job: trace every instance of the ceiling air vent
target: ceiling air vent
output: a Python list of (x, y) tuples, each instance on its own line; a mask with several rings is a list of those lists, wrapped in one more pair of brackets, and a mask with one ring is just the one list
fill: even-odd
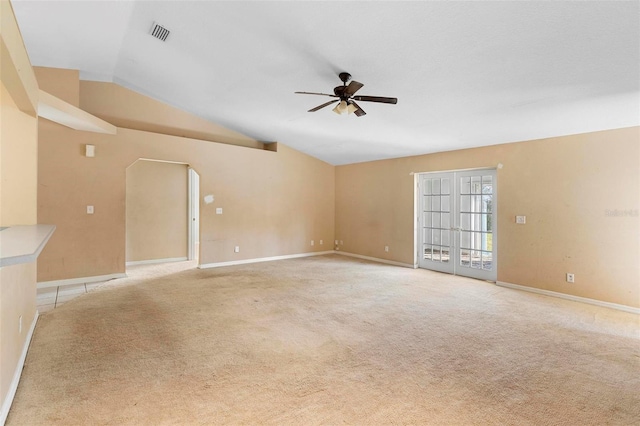
[(154, 22), (150, 31), (150, 34), (154, 37), (164, 42), (167, 38), (170, 33), (170, 31), (162, 26)]

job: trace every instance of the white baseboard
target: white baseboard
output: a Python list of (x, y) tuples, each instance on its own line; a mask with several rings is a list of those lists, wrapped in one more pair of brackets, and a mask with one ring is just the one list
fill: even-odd
[(640, 315), (640, 308), (636, 308), (629, 306), (608, 302), (562, 293), (525, 286), (498, 281), (496, 285), (503, 287), (549, 296), (577, 302), (585, 303), (597, 306), (609, 308), (618, 310), (638, 315)]
[(130, 266), (150, 264), (168, 263), (173, 262), (187, 261), (189, 259), (186, 257), (180, 257), (176, 258), (171, 258), (155, 259), (138, 261), (134, 261), (126, 262), (126, 266)]
[(302, 253), (298, 254), (277, 256), (269, 257), (248, 259), (233, 261), (222, 262), (214, 263), (202, 264), (197, 267), (200, 269), (204, 269), (238, 265), (262, 262), (291, 259), (298, 258), (332, 254), (335, 252), (331, 250), (329, 251), (318, 252)]
[(39, 315), (37, 309), (32, 322), (32, 323), (26, 337), (22, 352), (15, 369), (13, 377), (7, 394), (2, 404), (0, 415), (0, 425), (4, 425), (17, 390), (30, 344)]
[(41, 282), (37, 283), (37, 288), (40, 289), (47, 288), (70, 285), (97, 282), (107, 281), (112, 279), (121, 278), (125, 278), (128, 276), (124, 273), (115, 273), (117, 274), (102, 275), (98, 276), (84, 277), (68, 279)]
[(412, 264), (408, 264), (389, 260), (356, 254), (347, 252), (340, 251), (336, 251), (333, 253), (337, 254), (357, 258), (365, 260), (392, 265), (397, 266), (410, 268), (415, 269), (415, 266)]

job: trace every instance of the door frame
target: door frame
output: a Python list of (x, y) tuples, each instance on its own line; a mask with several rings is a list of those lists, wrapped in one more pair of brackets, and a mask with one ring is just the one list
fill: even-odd
[[(489, 170), (495, 172), (495, 180), (494, 184), (492, 213), (494, 222), (492, 231), (493, 237), (492, 243), (494, 248), (492, 262), (493, 262), (497, 283), (498, 267), (498, 193), (497, 189), (498, 185), (498, 170), (502, 168), (501, 163), (497, 166), (444, 170), (417, 172), (413, 172), (409, 173), (413, 176), (414, 200), (414, 269), (420, 268), (420, 258), (422, 251), (420, 244), (421, 238), (418, 233), (423, 231), (419, 219), (421, 212), (421, 192), (419, 186), (421, 176), (425, 175), (447, 173), (475, 172)], [(456, 199), (452, 200), (452, 204), (457, 206), (459, 194), (456, 189)], [(458, 250), (459, 243), (457, 241), (451, 249)], [(453, 275), (458, 275), (457, 270), (454, 265)], [(456, 235), (455, 239), (459, 239), (459, 235)], [(453, 185), (458, 185), (458, 182), (454, 182)]]
[[(131, 236), (131, 225), (128, 220), (127, 216), (131, 205), (127, 200), (130, 194), (128, 186), (132, 179), (130, 175), (132, 168), (139, 164), (145, 163), (164, 164), (183, 166), (187, 172), (184, 177), (188, 183), (188, 164), (183, 162), (158, 159), (154, 158), (140, 157), (125, 168), (125, 189), (124, 187), (125, 200), (125, 267), (142, 264), (153, 264), (187, 260), (187, 257), (183, 255), (178, 257), (162, 258), (155, 258), (144, 260), (127, 260), (131, 257), (128, 249)], [(187, 199), (187, 203), (183, 206), (188, 209), (188, 199), (189, 195), (188, 188), (186, 193)], [(185, 235), (188, 239), (188, 229)], [(187, 212), (187, 221), (188, 219), (188, 210)]]
[(200, 182), (200, 176), (195, 169), (188, 165), (188, 260), (193, 260), (199, 257), (199, 224), (200, 220), (199, 216)]

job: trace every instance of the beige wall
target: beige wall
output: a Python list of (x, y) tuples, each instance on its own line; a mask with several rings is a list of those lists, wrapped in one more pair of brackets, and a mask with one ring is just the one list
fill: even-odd
[[(5, 399), (9, 390), (30, 328), (34, 319), (36, 311), (36, 263), (30, 263), (14, 265), (0, 268), (0, 355), (0, 398), (0, 405)], [(19, 329), (20, 316), (22, 319), (22, 330)]]
[[(56, 224), (57, 229), (38, 260), (38, 281), (45, 281), (121, 273), (125, 271), (125, 206), (126, 168), (141, 158), (190, 164), (199, 174), (201, 195), (213, 195), (216, 201), (206, 205), (200, 197), (200, 260), (202, 264), (330, 250), (334, 232), (334, 167), (280, 144), (276, 152), (121, 128), (116, 136), (74, 131), (46, 120), (39, 120), (39, 168), (38, 221)], [(84, 157), (84, 144), (96, 144), (96, 158)], [(86, 205), (94, 205), (94, 215), (86, 215)], [(132, 104), (143, 106), (147, 98), (143, 97)], [(223, 215), (215, 215), (215, 207), (223, 207)], [(115, 109), (125, 115), (129, 109), (123, 106)], [(240, 253), (234, 253), (234, 246), (240, 246)], [(82, 84), (80, 98), (85, 100)], [(313, 238), (315, 246), (309, 244)]]
[[(396, 159), (336, 167), (336, 238), (344, 241), (343, 251), (387, 259), (410, 264), (414, 264), (414, 180), (410, 173), (496, 166), (500, 162), (505, 167), (498, 170), (498, 280), (506, 282), (636, 307), (640, 306), (640, 176), (640, 128), (631, 128)], [(527, 225), (515, 225), (515, 215), (527, 215)], [(630, 216), (609, 216), (607, 211), (633, 211)], [(575, 273), (576, 284), (565, 283), (566, 272)], [(384, 253), (384, 245), (390, 245), (390, 253)]]
[(256, 140), (153, 99), (142, 95), (115, 84), (102, 82), (80, 81), (80, 108), (116, 126), (125, 128), (210, 141), (262, 149), (264, 145)]
[(186, 165), (162, 162), (139, 160), (126, 169), (126, 262), (178, 258), (186, 258), (188, 253), (188, 169)]
[(39, 88), (50, 94), (55, 96), (74, 106), (79, 107), (79, 70), (60, 69), (40, 67), (34, 67), (33, 69), (37, 79)]
[[(31, 225), (36, 223), (37, 193), (37, 120), (34, 116), (38, 90), (10, 3), (2, 0), (0, 4), (0, 64), (2, 68), (0, 75), (0, 227), (20, 224)], [(7, 403), (13, 377), (19, 367), (19, 359), (27, 342), (28, 332), (36, 314), (36, 263), (0, 267), (0, 405)], [(0, 415), (0, 423), (7, 413), (3, 411)], [(18, 330), (20, 318), (22, 316), (22, 330)]]
[(2, 107), (0, 114), (0, 226), (21, 225), (36, 224), (37, 159), (37, 119), (19, 110), (13, 100), (3, 82), (0, 88), (0, 100)]

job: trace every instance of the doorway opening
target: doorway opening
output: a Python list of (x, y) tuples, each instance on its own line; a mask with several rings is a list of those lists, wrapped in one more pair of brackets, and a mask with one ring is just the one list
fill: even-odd
[(125, 260), (127, 266), (191, 260), (198, 260), (199, 246), (199, 175), (185, 163), (145, 159), (139, 159), (126, 169), (126, 239)]
[(419, 174), (417, 187), (418, 209), (417, 220), (418, 266), (427, 269), (491, 281), (497, 281), (497, 186), (495, 169), (481, 169), (479, 170), (457, 171)]

